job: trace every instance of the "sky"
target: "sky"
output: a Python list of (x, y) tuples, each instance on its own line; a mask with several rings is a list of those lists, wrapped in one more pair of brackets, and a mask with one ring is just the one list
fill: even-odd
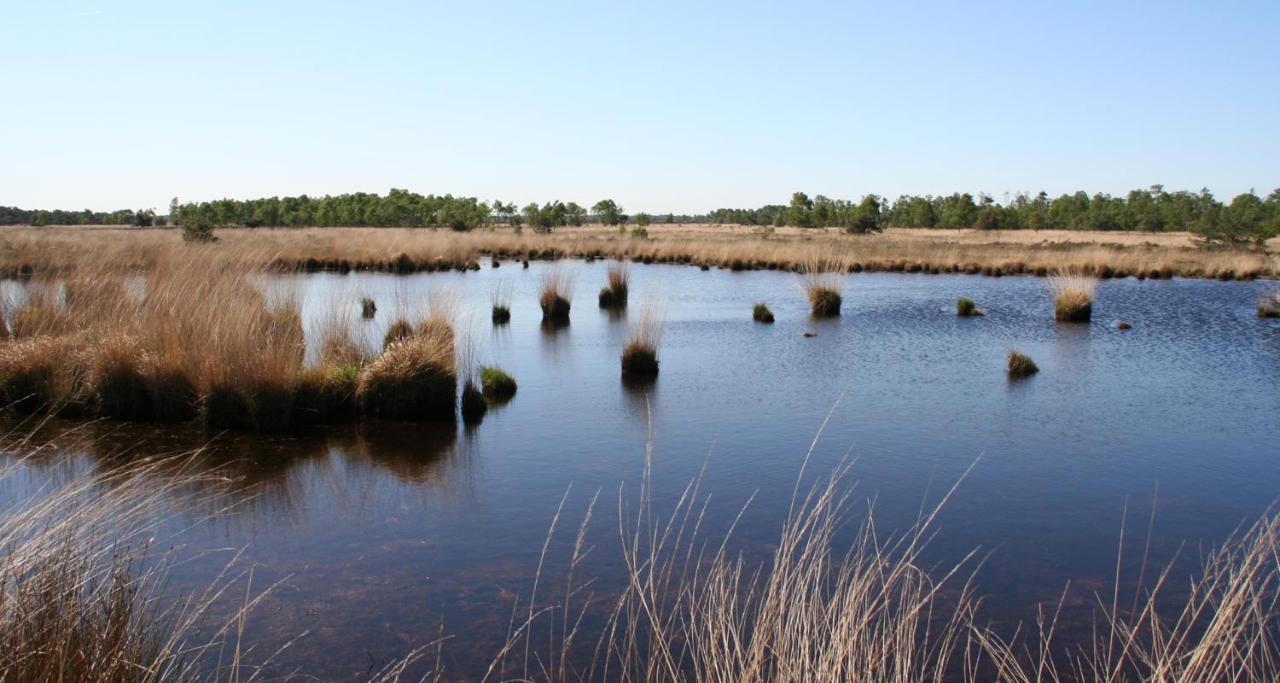
[(617, 200), (628, 212), (687, 213), (786, 202), (794, 190), (848, 199), (878, 195), (1089, 191), (1117, 194), (1159, 183), (1170, 189), (1209, 189), (1223, 199), (1254, 188), (1263, 195), (1280, 184), (1280, 2), (895, 2), (813, 1), (479, 2), (149, 2), (0, 0), (0, 205), (53, 209), (166, 208), (171, 196), (185, 201), (402, 189), (518, 202)]

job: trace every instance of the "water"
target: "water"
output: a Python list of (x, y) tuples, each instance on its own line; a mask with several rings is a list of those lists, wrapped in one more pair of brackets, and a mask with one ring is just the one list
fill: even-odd
[[(223, 500), (238, 507), (205, 520), (203, 510), (183, 509), (173, 528), (190, 548), (241, 548), (259, 587), (281, 579), (251, 620), (248, 641), (267, 652), (305, 632), (270, 667), (277, 675), (300, 668), (322, 678), (354, 678), (444, 633), (455, 634), (443, 658), (455, 675), (476, 676), (505, 635), (515, 595), (527, 596), (550, 521), (564, 498), (564, 519), (548, 553), (547, 574), (564, 568), (573, 534), (593, 495), (601, 496), (587, 538), (595, 549), (585, 565), (603, 595), (617, 585), (618, 497), (633, 498), (642, 476), (647, 440), (652, 439), (655, 509), (664, 510), (705, 466), (702, 491), (712, 497), (706, 527), (722, 531), (754, 494), (731, 545), (753, 556), (768, 552), (810, 443), (829, 412), (832, 416), (813, 453), (809, 473), (824, 473), (851, 457), (858, 500), (873, 498), (880, 528), (903, 528), (969, 470), (945, 509), (926, 559), (947, 566), (976, 548), (988, 557), (977, 575), (987, 620), (1009, 625), (1032, 616), (1036, 603), (1056, 601), (1068, 579), (1082, 592), (1109, 589), (1123, 520), (1133, 535), (1144, 536), (1153, 505), (1152, 557), (1167, 561), (1182, 544), (1214, 543), (1264, 511), (1280, 493), (1280, 322), (1257, 319), (1253, 308), (1266, 283), (1112, 280), (1100, 284), (1090, 325), (1055, 325), (1043, 281), (1035, 278), (865, 274), (849, 276), (840, 319), (812, 321), (795, 275), (772, 272), (731, 273), (676, 266), (633, 266), (630, 319), (651, 302), (666, 321), (659, 378), (651, 387), (624, 385), (618, 359), (629, 322), (594, 305), (606, 265), (566, 263), (576, 282), (571, 326), (554, 332), (540, 327), (535, 289), (546, 264), (415, 276), (315, 274), (270, 284), (302, 293), (306, 323), (314, 329), (337, 301), (357, 318), (360, 295), (378, 300), (377, 319), (353, 322), (373, 346), (394, 316), (450, 292), (481, 362), (502, 365), (519, 380), (519, 393), (473, 429), (377, 423), (293, 437), (222, 436), (202, 459), (245, 478)], [(0, 496), (20, 496), (49, 477), (70, 477), (124, 457), (177, 452), (209, 441), (200, 429), (96, 423), (53, 441), (60, 447), (24, 464)], [(495, 329), (488, 321), (489, 291), (501, 279), (514, 286), (511, 325)], [(175, 587), (200, 586), (227, 559), (226, 552), (176, 569)], [(1013, 347), (1031, 355), (1042, 371), (1030, 379), (1010, 383), (1002, 368)], [(960, 320), (953, 304), (962, 295), (976, 300), (987, 316)], [(761, 300), (774, 308), (776, 325), (753, 324), (750, 307)], [(1115, 320), (1131, 321), (1133, 330), (1115, 330)]]

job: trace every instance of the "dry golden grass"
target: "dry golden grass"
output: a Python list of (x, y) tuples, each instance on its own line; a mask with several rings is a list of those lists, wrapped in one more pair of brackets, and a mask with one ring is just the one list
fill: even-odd
[(543, 314), (543, 322), (565, 323), (569, 321), (573, 283), (572, 278), (568, 272), (563, 269), (557, 268), (551, 270), (544, 275), (541, 281), (538, 296), (539, 304)]
[(801, 269), (803, 276), (803, 287), (811, 306), (811, 314), (816, 317), (828, 317), (839, 316), (842, 303), (842, 296), (847, 267), (840, 260), (812, 256), (803, 262)]
[[(211, 606), (232, 596), (246, 573), (225, 570), (205, 589), (183, 596), (164, 595), (167, 573), (177, 558), (165, 548), (170, 539), (155, 538), (171, 515), (174, 499), (190, 499), (192, 490), (216, 488), (224, 478), (174, 464), (173, 460), (139, 463), (43, 489), (30, 498), (5, 500), (0, 507), (0, 670), (0, 680), (144, 682), (178, 680), (252, 680), (256, 669), (242, 660), (239, 638), (243, 621), (266, 593), (251, 595), (223, 621), (211, 619)], [(16, 464), (0, 468), (0, 483), (15, 473)]]
[[(355, 309), (356, 299), (335, 305), (320, 331), (318, 360), (308, 368), (299, 290), (284, 285), (263, 289), (259, 283), (271, 256), (261, 252), (222, 253), (213, 245), (190, 245), (186, 248), (156, 251), (154, 260), (140, 273), (124, 272), (112, 254), (84, 255), (74, 269), (23, 283), (25, 295), (14, 314), (14, 337), (0, 344), (0, 388), (6, 401), (23, 410), (54, 412), (67, 415), (98, 415), (131, 420), (189, 420), (199, 409), (210, 428), (251, 427), (263, 431), (289, 430), (300, 409), (312, 418), (332, 412), (314, 406), (341, 394), (350, 403), (351, 385), (367, 358), (360, 343), (351, 336), (352, 320), (338, 312)], [(430, 314), (414, 333), (442, 354), (453, 353), (449, 297), (433, 296)]]
[(630, 326), (628, 338), (621, 352), (621, 368), (623, 377), (638, 379), (655, 377), (660, 372), (657, 351), (661, 341), (664, 325), (656, 310), (651, 306), (646, 306), (634, 323)]
[(1075, 272), (1059, 271), (1051, 275), (1046, 282), (1053, 298), (1055, 318), (1058, 322), (1088, 322), (1091, 318), (1093, 301), (1098, 283), (1095, 278)]
[(73, 268), (89, 255), (124, 268), (148, 268), (169, 251), (184, 247), (199, 251), (219, 251), (226, 256), (305, 268), (362, 268), (398, 271), (465, 267), (484, 253), (494, 253), (504, 258), (590, 256), (736, 267), (798, 269), (815, 250), (840, 259), (856, 270), (901, 270), (910, 272), (1047, 273), (1059, 267), (1099, 275), (1226, 277), (1242, 278), (1280, 275), (1280, 242), (1273, 240), (1266, 251), (1215, 251), (1196, 248), (1186, 233), (1128, 233), (1085, 231), (1001, 231), (890, 229), (879, 235), (849, 235), (833, 230), (786, 228), (768, 234), (759, 229), (739, 226), (663, 226), (650, 226), (649, 240), (626, 239), (612, 230), (597, 227), (565, 228), (550, 234), (514, 233), (508, 228), (480, 229), (467, 233), (427, 229), (365, 228), (223, 229), (218, 243), (183, 245), (177, 230), (0, 227), (0, 269), (13, 273), (21, 269), (50, 272)]
[[(803, 495), (798, 482), (773, 552), (763, 561), (730, 553), (728, 537), (703, 529), (706, 507), (694, 479), (669, 511), (655, 511), (649, 488), (650, 446), (635, 511), (628, 513), (632, 500), (619, 491), (619, 547), (628, 580), (622, 594), (603, 605), (609, 617), (599, 626), (585, 620), (594, 597), (573, 582), (588, 549), (584, 541), (594, 498), (578, 531), (569, 562), (564, 592), (539, 607), (537, 589), (547, 548), (545, 544), (533, 593), (513, 608), (512, 635), (492, 663), (484, 680), (560, 681), (583, 680), (653, 681), (682, 680), (752, 682), (801, 681), (1061, 683), (1280, 681), (1280, 516), (1268, 513), (1251, 528), (1210, 551), (1200, 570), (1181, 577), (1170, 563), (1147, 583), (1145, 562), (1132, 600), (1123, 598), (1119, 585), (1123, 557), (1117, 557), (1117, 587), (1107, 595), (1096, 595), (1096, 620), (1085, 642), (1061, 642), (1059, 618), (1063, 606), (1045, 612), (1031, 630), (998, 631), (983, 624), (970, 555), (953, 565), (927, 567), (922, 557), (935, 532), (934, 521), (955, 487), (902, 533), (886, 535), (865, 517), (851, 543), (837, 548), (837, 540), (852, 521), (845, 465)], [(560, 522), (562, 507), (554, 515), (547, 545)]]

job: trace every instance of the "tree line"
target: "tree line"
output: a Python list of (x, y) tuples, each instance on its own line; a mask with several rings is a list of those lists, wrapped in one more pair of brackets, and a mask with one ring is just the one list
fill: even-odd
[(1001, 203), (988, 194), (904, 195), (892, 201), (871, 193), (856, 201), (794, 193), (789, 204), (772, 204), (753, 209), (719, 209), (702, 216), (627, 214), (614, 199), (602, 199), (588, 208), (573, 202), (554, 201), (518, 207), (515, 203), (449, 195), (424, 195), (393, 187), (387, 194), (355, 193), (317, 197), (274, 197), (245, 200), (225, 199), (194, 203), (171, 202), (167, 217), (150, 210), (104, 212), (27, 210), (0, 206), (0, 224), (70, 225), (123, 224), (146, 226), (173, 223), (204, 231), (223, 226), (259, 227), (344, 226), (397, 227), (445, 227), (462, 231), (493, 223), (542, 231), (591, 223), (610, 225), (699, 222), (764, 226), (839, 227), (853, 233), (877, 232), (886, 227), (1159, 231), (1191, 231), (1210, 243), (1259, 244), (1280, 233), (1280, 188), (1263, 198), (1251, 191), (1223, 203), (1209, 192), (1169, 191), (1158, 185), (1121, 196), (1078, 192), (1051, 198), (1045, 193), (1019, 193)]
[(155, 211), (150, 209), (128, 210), (120, 210), (108, 212), (95, 212), (88, 209), (81, 211), (55, 210), (26, 210), (16, 207), (0, 206), (0, 225), (32, 225), (38, 227), (48, 225), (127, 225), (152, 226), (164, 222), (165, 218), (157, 215)]
[(708, 214), (707, 222), (763, 226), (840, 227), (852, 232), (875, 232), (887, 227), (1013, 229), (1112, 230), (1156, 232), (1167, 231), (1190, 231), (1208, 242), (1257, 245), (1280, 234), (1280, 188), (1263, 198), (1252, 191), (1235, 196), (1228, 204), (1218, 200), (1208, 190), (1167, 192), (1160, 184), (1145, 190), (1135, 190), (1120, 198), (1099, 192), (1091, 196), (1083, 191), (1051, 198), (1045, 193), (1020, 193), (1003, 203), (986, 194), (955, 193), (943, 196), (902, 195), (891, 203), (876, 195), (867, 195), (859, 202), (831, 199), (821, 195), (811, 198), (803, 192), (794, 193), (789, 205), (768, 205), (755, 209), (719, 209)]

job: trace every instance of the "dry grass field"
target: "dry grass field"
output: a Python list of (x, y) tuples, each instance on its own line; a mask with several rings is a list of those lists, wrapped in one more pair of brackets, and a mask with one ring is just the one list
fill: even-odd
[(647, 238), (636, 238), (605, 227), (561, 228), (550, 234), (516, 233), (508, 228), (483, 228), (464, 234), (443, 229), (391, 228), (220, 229), (213, 245), (184, 245), (178, 230), (117, 227), (0, 227), (0, 271), (60, 272), (85, 261), (146, 268), (174, 248), (216, 249), (223, 255), (306, 269), (372, 269), (402, 271), (465, 267), (486, 253), (503, 259), (585, 257), (623, 257), (641, 261), (685, 263), (739, 269), (777, 268), (796, 269), (818, 257), (847, 264), (850, 270), (888, 270), (914, 272), (962, 272), (996, 274), (1043, 273), (1066, 268), (1103, 276), (1199, 277), (1234, 278), (1274, 277), (1280, 274), (1280, 245), (1273, 239), (1265, 251), (1198, 249), (1188, 233), (1134, 233), (1071, 231), (1000, 231), (893, 229), (874, 235), (849, 235), (836, 230), (709, 225), (650, 225)]

